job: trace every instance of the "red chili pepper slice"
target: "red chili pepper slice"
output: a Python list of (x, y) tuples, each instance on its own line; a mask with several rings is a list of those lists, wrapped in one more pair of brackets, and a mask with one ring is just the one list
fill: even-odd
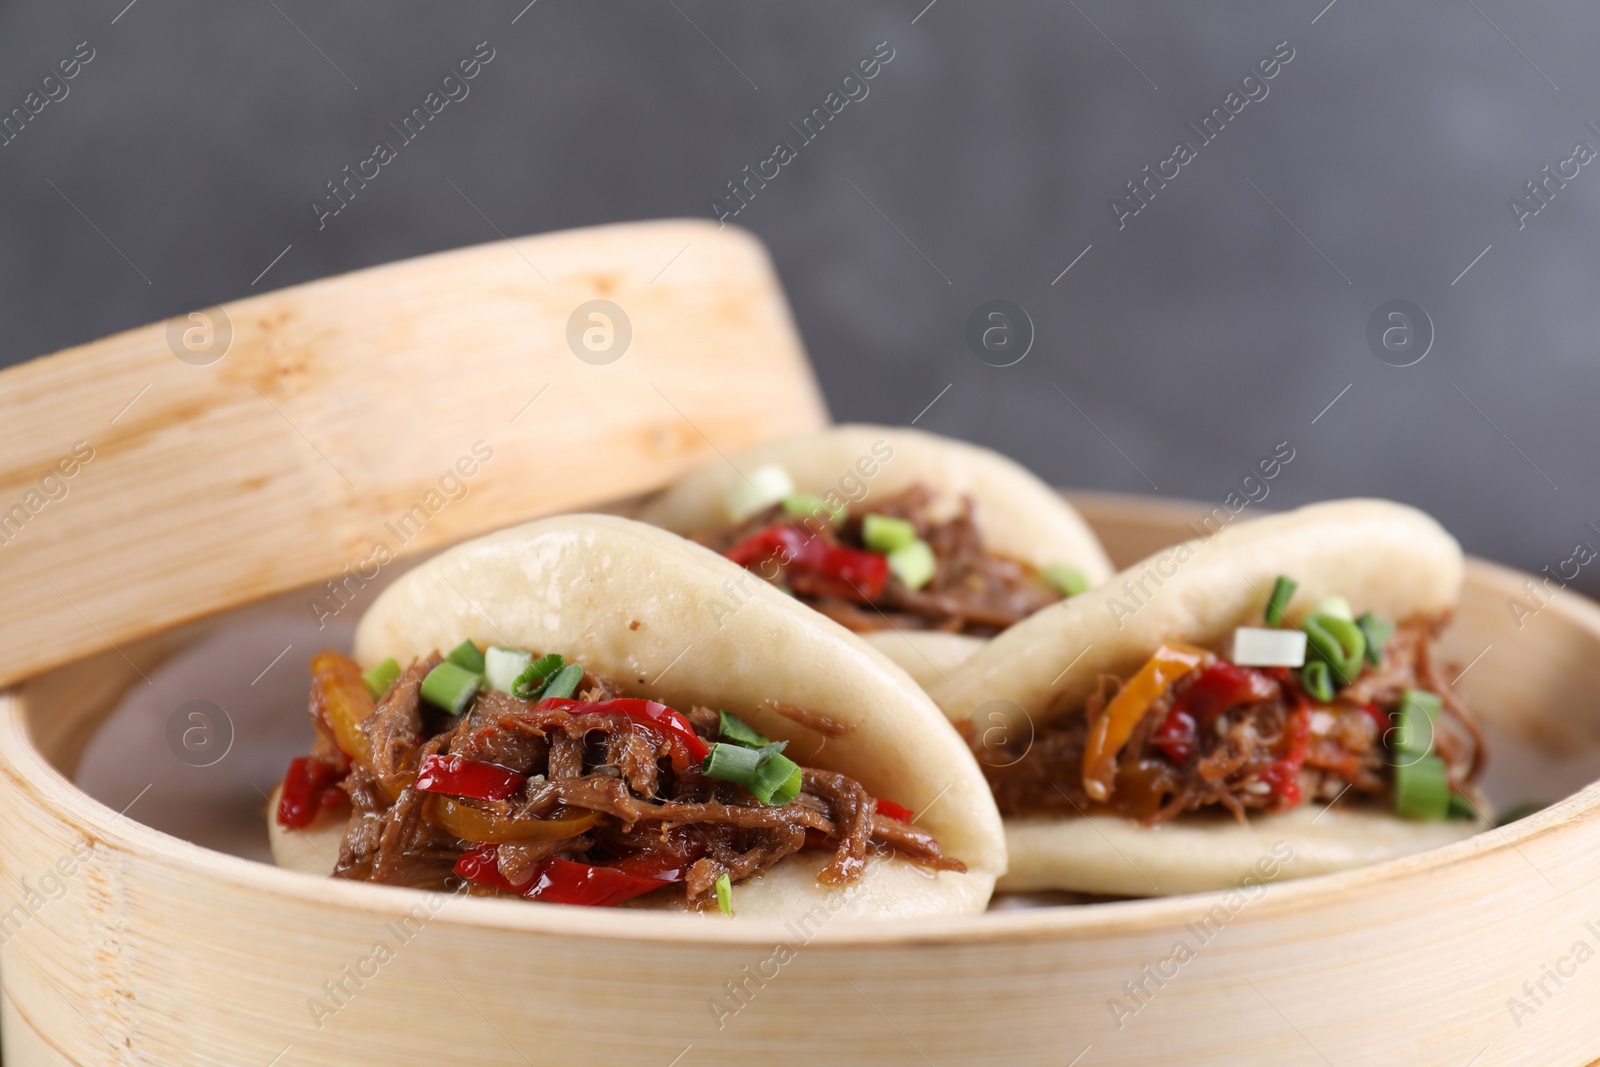
[(1151, 743), (1158, 748), (1174, 763), (1180, 765), (1184, 764), (1192, 757), (1197, 734), (1197, 725), (1193, 716), (1187, 709), (1175, 703), (1151, 736)]
[(645, 725), (660, 728), (671, 739), (681, 744), (692, 760), (701, 761), (709, 752), (709, 748), (682, 714), (659, 702), (632, 698), (625, 698), (606, 701), (588, 702), (559, 698), (541, 700), (534, 710), (564, 710), (576, 716), (594, 714), (623, 714)]
[(665, 884), (685, 881), (689, 869), (697, 857), (680, 857), (669, 853), (647, 852), (624, 858), (606, 866), (610, 869), (636, 877)]
[(511, 892), (517, 892), (517, 888), (504, 877), (498, 866), (498, 844), (477, 845), (463, 853), (454, 866), (454, 873), (475, 883)]
[(914, 812), (909, 809), (889, 801), (879, 798), (875, 798), (876, 812), (896, 821), (909, 824), (914, 816)]
[(322, 809), (334, 807), (343, 799), (343, 793), (335, 787), (347, 774), (347, 767), (315, 756), (306, 756), (292, 761), (284, 780), (276, 813), (277, 820), (281, 825), (302, 829), (310, 825)]
[(1197, 724), (1207, 725), (1219, 715), (1237, 706), (1272, 699), (1279, 695), (1279, 687), (1268, 677), (1259, 670), (1235, 665), (1224, 660), (1218, 660), (1199, 675), (1174, 705), (1181, 706), (1195, 718)]
[(1152, 743), (1176, 764), (1183, 764), (1192, 757), (1199, 729), (1210, 725), (1218, 716), (1234, 707), (1271, 699), (1279, 695), (1279, 683), (1262, 671), (1218, 660), (1201, 672), (1175, 701), (1152, 736)]
[(511, 884), (498, 868), (498, 845), (478, 845), (462, 854), (453, 868), (456, 874), (473, 882), (548, 903), (588, 906), (612, 906), (670, 883), (682, 881), (687, 874), (688, 863), (676, 867), (673, 858), (652, 854), (640, 854), (609, 865), (596, 865), (559, 859), (546, 860), (537, 867), (530, 882), (521, 887)]
[(880, 597), (889, 576), (887, 557), (875, 553), (836, 545), (791, 525), (778, 523), (757, 532), (727, 551), (725, 557), (746, 568), (776, 557), (779, 563), (790, 572), (790, 584), (800, 591), (822, 593), (822, 588), (802, 589), (805, 581), (796, 584), (794, 572), (827, 579), (827, 593), (865, 602)]
[(637, 876), (615, 868), (593, 865), (561, 859), (546, 860), (539, 868), (531, 884), (521, 894), (528, 899), (560, 904), (601, 907), (614, 906), (667, 884), (665, 881)]
[(1309, 752), (1311, 710), (1306, 700), (1297, 699), (1295, 708), (1286, 724), (1286, 744), (1284, 753), (1263, 772), (1262, 777), (1282, 800), (1282, 807), (1289, 808), (1299, 804), (1303, 798), (1299, 780), (1299, 773)]
[(457, 797), (487, 800), (501, 800), (516, 794), (526, 782), (526, 776), (494, 764), (468, 760), (462, 757), (442, 754), (434, 754), (424, 757), (414, 786), (419, 791), (440, 793)]

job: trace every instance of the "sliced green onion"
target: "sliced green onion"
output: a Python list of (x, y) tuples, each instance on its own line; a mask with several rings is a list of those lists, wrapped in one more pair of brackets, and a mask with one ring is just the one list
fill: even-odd
[(401, 667), (394, 658), (389, 657), (363, 674), (363, 679), (369, 691), (375, 699), (383, 696), (401, 673)]
[(1391, 746), (1396, 752), (1419, 756), (1430, 754), (1433, 747), (1434, 725), (1442, 706), (1442, 700), (1433, 693), (1416, 689), (1408, 689), (1403, 692), (1401, 702), (1397, 710), (1397, 730)]
[(1238, 627), (1234, 633), (1231, 661), (1237, 666), (1276, 667), (1298, 668), (1306, 663), (1306, 634), (1302, 631), (1274, 628)]
[(758, 771), (756, 786), (752, 791), (762, 803), (772, 806), (783, 806), (794, 801), (800, 793), (803, 785), (803, 772), (799, 765), (781, 755), (775, 755), (762, 763)]
[(796, 518), (805, 518), (827, 514), (831, 523), (841, 523), (847, 515), (847, 505), (842, 503), (837, 506), (830, 506), (825, 499), (817, 495), (808, 493), (794, 493), (781, 501), (786, 514)]
[(1331, 615), (1316, 613), (1307, 618), (1301, 625), (1308, 637), (1308, 659), (1321, 659), (1329, 665), (1334, 683), (1341, 687), (1351, 684), (1361, 672), (1366, 647), (1364, 635), (1354, 622)]
[(750, 748), (762, 748), (770, 743), (768, 739), (738, 717), (719, 709), (719, 735), (739, 745)]
[(1265, 619), (1266, 625), (1274, 627), (1282, 625), (1284, 618), (1284, 613), (1298, 586), (1294, 580), (1280, 575), (1276, 579), (1265, 610)]
[(1319, 659), (1305, 664), (1301, 671), (1302, 684), (1308, 694), (1315, 700), (1322, 703), (1331, 702), (1335, 696), (1327, 664)]
[(781, 806), (794, 800), (802, 786), (802, 772), (800, 767), (781, 753), (787, 742), (780, 741), (755, 749), (724, 743), (714, 744), (702, 764), (702, 775), (743, 786), (765, 806)]
[(574, 696), (585, 672), (580, 665), (574, 663), (564, 667), (551, 679), (539, 699), (568, 699)]
[(1542, 802), (1527, 802), (1513, 807), (1507, 811), (1496, 820), (1495, 824), (1497, 828), (1502, 827), (1543, 810), (1549, 804)]
[(1395, 629), (1394, 623), (1376, 617), (1369, 612), (1365, 612), (1355, 620), (1366, 641), (1365, 657), (1368, 663), (1377, 667), (1382, 664), (1384, 650)]
[(524, 700), (537, 700), (551, 677), (561, 670), (564, 664), (564, 658), (560, 654), (550, 653), (531, 663), (518, 675), (511, 688), (511, 695)]
[(423, 680), (421, 687), (421, 695), (423, 699), (455, 715), (461, 714), (476, 695), (483, 682), (483, 676), (447, 660), (434, 667)]
[(714, 743), (702, 763), (701, 772), (705, 776), (746, 786), (752, 780), (764, 749), (750, 749), (740, 745), (721, 743)]
[(485, 670), (486, 682), (491, 690), (507, 694), (513, 694), (513, 688), (516, 682), (532, 663), (532, 655), (529, 651), (491, 646), (485, 653)]
[(862, 541), (869, 550), (887, 555), (916, 541), (917, 535), (915, 525), (908, 520), (870, 512), (862, 519)]
[(1478, 809), (1467, 797), (1452, 791), (1449, 797), (1447, 811), (1447, 818), (1454, 820), (1476, 821), (1479, 817)]
[(933, 551), (926, 541), (917, 539), (891, 552), (887, 558), (890, 572), (909, 590), (918, 590), (931, 581), (937, 570), (937, 564)]
[(1394, 766), (1394, 804), (1397, 814), (1410, 818), (1432, 821), (1442, 821), (1449, 812), (1450, 792), (1445, 764), (1441, 758), (1430, 755), (1418, 758), (1413, 762), (1399, 763)]
[(719, 875), (714, 884), (719, 910), (726, 915), (732, 915), (732, 894), (731, 877), (726, 871)]
[(1314, 610), (1314, 614), (1323, 614), (1350, 621), (1354, 621), (1354, 615), (1348, 600), (1344, 596), (1332, 595), (1321, 599)]
[(485, 671), (486, 663), (483, 653), (469, 640), (465, 640), (453, 649), (445, 656), (445, 660), (455, 664), (471, 672), (480, 674)]
[(1076, 596), (1088, 590), (1089, 586), (1088, 580), (1081, 571), (1067, 564), (1056, 563), (1046, 566), (1041, 572), (1041, 577), (1065, 598)]
[(771, 464), (759, 468), (734, 483), (727, 492), (725, 503), (729, 518), (735, 523), (739, 523), (794, 494), (795, 486), (787, 471), (780, 465)]

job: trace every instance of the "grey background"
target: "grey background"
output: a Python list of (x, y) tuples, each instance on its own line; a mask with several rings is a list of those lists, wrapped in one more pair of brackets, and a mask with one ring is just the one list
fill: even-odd
[[(1566, 558), (1579, 537), (1600, 547), (1594, 424), (1598, 167), (1586, 167), (1520, 232), (1506, 201), (1581, 138), (1600, 150), (1600, 80), (1594, 59), (1600, 11), (1586, 5), (1476, 0), (1170, 4), (909, 2), (754, 5), (686, 0), (598, 5), (526, 0), (471, 6), (251, 0), (225, 5), (114, 0), (0, 7), (0, 111), (10, 111), (79, 40), (97, 51), (82, 73), (0, 155), (0, 362), (15, 362), (211, 302), (496, 236), (487, 218), (511, 235), (653, 216), (711, 216), (707, 202), (747, 164), (755, 164), (881, 40), (895, 48), (894, 60), (737, 218), (770, 246), (835, 417), (916, 424), (1004, 449), (1058, 484), (1221, 500), (1250, 466), (1286, 439), (1297, 456), (1271, 485), (1270, 507), (1353, 493), (1396, 497), (1432, 510), (1475, 552), (1535, 570)], [(496, 60), (342, 213), (319, 233), (310, 200), (483, 40)], [(1286, 39), (1296, 58), (1120, 233), (1105, 202), (1222, 99), (1261, 56)], [(1376, 360), (1363, 338), (1369, 313), (1390, 298), (1413, 299), (1431, 314), (1438, 338), (1423, 362), (1400, 370)], [(980, 362), (962, 338), (973, 307), (996, 297), (1024, 306), (1038, 334), (1026, 360), (1002, 369)], [(250, 282), (292, 242), (254, 291)], [(1577, 584), (1600, 591), (1591, 566)]]

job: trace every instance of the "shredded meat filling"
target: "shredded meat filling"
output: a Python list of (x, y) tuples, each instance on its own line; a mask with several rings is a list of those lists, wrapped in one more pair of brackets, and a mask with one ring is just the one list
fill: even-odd
[(1058, 716), (1023, 743), (978, 754), (1003, 815), (1078, 815), (1111, 812), (1154, 825), (1186, 812), (1220, 808), (1242, 819), (1249, 810), (1283, 810), (1305, 800), (1390, 802), (1394, 780), (1383, 727), (1409, 687), (1438, 693), (1444, 706), (1434, 731), (1434, 752), (1443, 759), (1452, 787), (1464, 792), (1481, 772), (1485, 753), (1481, 735), (1438, 667), (1434, 641), (1445, 619), (1415, 618), (1400, 624), (1387, 644), (1381, 665), (1367, 670), (1327, 705), (1309, 702), (1292, 671), (1264, 668), (1278, 692), (1271, 699), (1227, 708), (1196, 728), (1191, 744), (1177, 745), (1161, 732), (1168, 715), (1196, 675), (1181, 680), (1150, 706), (1118, 755), (1114, 791), (1107, 802), (1094, 802), (1084, 788), (1083, 766), (1090, 726), (1121, 688), (1121, 680), (1104, 676), (1081, 710)]
[[(690, 902), (706, 901), (721, 874), (742, 882), (809, 846), (833, 851), (818, 881), (841, 886), (859, 877), (870, 853), (891, 854), (931, 869), (960, 871), (965, 865), (943, 854), (931, 834), (876, 813), (876, 802), (861, 784), (842, 774), (805, 767), (801, 794), (787, 805), (764, 806), (742, 787), (702, 775), (697, 761), (683, 761), (671, 738), (623, 713), (547, 707), (496, 692), (482, 691), (464, 714), (452, 720), (420, 704), (420, 682), (441, 659), (436, 653), (412, 663), (361, 726), (371, 743), (371, 767), (357, 761), (341, 784), (355, 809), (334, 872), (338, 877), (425, 888), (446, 886), (457, 861), (476, 843), (456, 837), (433, 817), (435, 795), (415, 789), (417, 770), (426, 756), (449, 756), (514, 771), (526, 782), (505, 800), (456, 800), (505, 826), (527, 825), (538, 820), (573, 820), (585, 829), (561, 839), (499, 845), (494, 858), (501, 875), (510, 885), (527, 885), (545, 860), (568, 859), (596, 865), (644, 856), (665, 868), (681, 869)], [(718, 712), (697, 706), (684, 714), (698, 736), (708, 741), (717, 736)], [(585, 676), (582, 703), (611, 700), (617, 692), (601, 680)], [(831, 735), (836, 724), (825, 716), (786, 706), (788, 716)]]
[[(1062, 597), (1028, 564), (991, 553), (985, 546), (968, 497), (958, 513), (947, 519), (934, 518), (935, 493), (920, 483), (897, 495), (873, 503), (869, 512), (909, 521), (932, 550), (937, 564), (934, 576), (924, 587), (913, 591), (892, 576), (876, 600), (851, 595), (836, 582), (807, 583), (806, 576), (782, 567), (760, 572), (775, 583), (787, 587), (810, 606), (857, 633), (894, 629), (935, 630), (991, 637)], [(790, 518), (779, 505), (704, 540), (707, 546), (724, 553), (751, 536), (774, 525), (786, 523), (828, 543), (862, 549), (862, 515), (851, 515), (843, 523), (831, 524)]]

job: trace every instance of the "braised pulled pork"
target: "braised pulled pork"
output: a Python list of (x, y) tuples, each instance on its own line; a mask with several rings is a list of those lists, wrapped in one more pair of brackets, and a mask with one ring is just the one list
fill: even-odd
[[(764, 805), (742, 785), (706, 776), (685, 738), (709, 742), (718, 737), (719, 712), (698, 706), (664, 727), (612, 708), (644, 702), (615, 701), (612, 687), (585, 674), (579, 698), (532, 701), (481, 690), (463, 714), (452, 718), (420, 699), (422, 680), (441, 660), (436, 653), (412, 663), (359, 724), (369, 753), (354, 753), (340, 786), (354, 809), (334, 871), (337, 877), (424, 888), (444, 888), (467, 860), (492, 864), (496, 873), (473, 881), (520, 893), (559, 860), (628, 872), (659, 884), (682, 881), (692, 904), (713, 899), (721, 875), (738, 884), (807, 847), (832, 851), (818, 881), (846, 885), (861, 875), (869, 854), (893, 855), (931, 869), (964, 871), (927, 832), (878, 813), (876, 800), (856, 780), (834, 772), (802, 767), (800, 794), (787, 804)], [(481, 795), (449, 795), (418, 777), (432, 756), (452, 768), (484, 769), (510, 786)], [(315, 683), (311, 709), (323, 747), (333, 732)]]
[[(857, 633), (892, 629), (936, 630), (990, 637), (1061, 598), (1061, 594), (1028, 564), (989, 553), (978, 529), (971, 499), (964, 500), (960, 512), (945, 520), (934, 519), (935, 493), (926, 485), (916, 485), (903, 492), (872, 504), (869, 512), (910, 522), (932, 550), (937, 565), (933, 577), (920, 589), (911, 589), (892, 576), (877, 596), (868, 596), (861, 588), (813, 574), (798, 566), (751, 567), (764, 577), (788, 589), (812, 607)], [(779, 504), (705, 540), (707, 546), (724, 553), (775, 525), (790, 526), (829, 545), (861, 550), (864, 513), (835, 523), (791, 517)]]
[(1317, 703), (1306, 694), (1296, 673), (1282, 668), (1247, 669), (1221, 665), (1250, 683), (1234, 686), (1247, 702), (1232, 703), (1225, 684), (1211, 684), (1206, 702), (1190, 691), (1205, 672), (1193, 671), (1152, 703), (1117, 756), (1114, 790), (1107, 801), (1092, 800), (1084, 784), (1084, 760), (1091, 726), (1125, 683), (1105, 676), (1082, 709), (1061, 716), (1009, 747), (980, 751), (981, 763), (1003, 815), (1115, 813), (1153, 826), (1183, 813), (1220, 808), (1242, 819), (1249, 810), (1284, 810), (1305, 800), (1390, 802), (1393, 785), (1392, 755), (1385, 743), (1404, 690), (1415, 688), (1438, 694), (1444, 706), (1433, 732), (1433, 750), (1443, 759), (1452, 789), (1464, 793), (1482, 769), (1484, 747), (1478, 730), (1438, 668), (1433, 642), (1444, 620), (1416, 618), (1401, 624), (1386, 645), (1380, 666), (1367, 669), (1330, 703)]

